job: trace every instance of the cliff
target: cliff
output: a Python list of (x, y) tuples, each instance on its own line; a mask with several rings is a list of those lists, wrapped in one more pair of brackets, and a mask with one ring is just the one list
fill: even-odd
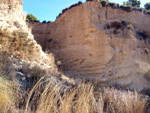
[(90, 1), (85, 3), (64, 11), (64, 13), (57, 18), (55, 22), (51, 23), (44, 24), (40, 23), (30, 23), (36, 41), (41, 44), (44, 50), (54, 53), (56, 60), (61, 61), (61, 68), (65, 74), (76, 79), (83, 79), (96, 80), (101, 83), (105, 83), (116, 84), (122, 87), (129, 88), (133, 89), (134, 88), (140, 91), (144, 89), (150, 88), (150, 59), (150, 50), (150, 15), (145, 13), (142, 10), (141, 12), (134, 10), (129, 11), (123, 8), (113, 8), (98, 2)]
[[(83, 113), (87, 112), (96, 113), (108, 113), (112, 112), (119, 113), (149, 113), (149, 97), (146, 95), (149, 94), (149, 82), (149, 38), (148, 31), (144, 31), (131, 24), (133, 23), (126, 20), (112, 20), (107, 18), (103, 14), (108, 7), (103, 7), (97, 2), (88, 2), (83, 4), (80, 2), (77, 4), (73, 5), (67, 9), (63, 10), (63, 14), (60, 14), (56, 21), (57, 22), (47, 24), (37, 23), (29, 23), (33, 28), (32, 30), (34, 35), (31, 34), (31, 29), (26, 25), (25, 20), (26, 15), (23, 14), (21, 0), (0, 0), (0, 112), (5, 113), (45, 113), (43, 112), (52, 113), (56, 112), (59, 113)], [(145, 90), (144, 95), (130, 91), (120, 90), (116, 87), (112, 88), (112, 86), (104, 87), (108, 84), (115, 84), (127, 88), (136, 88), (138, 91)], [(58, 69), (55, 62), (64, 73), (70, 77), (76, 78), (73, 80), (65, 76), (56, 69)], [(100, 84), (94, 81), (93, 82), (83, 81), (81, 79), (93, 80), (97, 80)], [(43, 48), (46, 52), (43, 52), (40, 43)], [(34, 36), (38, 42), (38, 43), (34, 40)], [(104, 85), (100, 83), (106, 83)]]
[(8, 76), (13, 80), (16, 82), (14, 83), (19, 83), (19, 86), (23, 91), (29, 88), (33, 85), (33, 83), (41, 77), (45, 75), (50, 75), (54, 76), (59, 74), (58, 73), (57, 67), (55, 64), (55, 60), (52, 54), (47, 54), (43, 52), (41, 46), (35, 41), (33, 36), (31, 33), (31, 29), (28, 28), (25, 21), (26, 17), (27, 16), (23, 14), (23, 8), (21, 0), (7, 0), (5, 1), (0, 1), (0, 73), (1, 71), (0, 76), (4, 77), (3, 76), (2, 72), (3, 73)]

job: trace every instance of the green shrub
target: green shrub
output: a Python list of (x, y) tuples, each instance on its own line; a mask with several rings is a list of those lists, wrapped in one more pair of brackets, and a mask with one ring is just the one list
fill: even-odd
[(141, 2), (139, 1), (141, 0), (129, 0), (125, 2), (123, 2), (124, 5), (131, 6), (129, 5), (136, 7), (134, 6), (140, 7)]
[(38, 21), (38, 19), (33, 15), (32, 14), (28, 14), (26, 18), (27, 21), (31, 22)]
[(128, 1), (122, 3), (124, 4), (122, 5), (131, 6), (131, 3)]
[(144, 6), (146, 10), (150, 10), (150, 1), (148, 4), (147, 2)]

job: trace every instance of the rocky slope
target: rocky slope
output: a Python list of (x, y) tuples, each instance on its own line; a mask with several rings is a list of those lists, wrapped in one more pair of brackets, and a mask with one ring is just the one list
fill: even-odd
[(42, 50), (41, 46), (37, 44), (37, 43), (34, 39), (33, 34), (32, 36), (31, 31), (27, 26), (25, 21), (26, 15), (23, 14), (23, 8), (21, 0), (7, 0), (3, 1), (0, 1), (0, 76), (5, 75), (9, 75), (11, 79), (14, 79), (14, 81), (19, 83), (20, 88), (23, 89), (30, 88), (29, 85), (32, 85), (33, 81), (35, 78), (39, 78), (45, 75), (58, 75), (57, 67), (56, 67), (54, 58), (52, 54), (45, 54)]
[(62, 63), (60, 67), (64, 72), (64, 73), (70, 77), (79, 78), (79, 79), (84, 78), (92, 80), (95, 79), (100, 82), (115, 84), (127, 88), (134, 88), (140, 91), (144, 89), (150, 88), (150, 56), (149, 52), (150, 46), (150, 15), (143, 12), (135, 11), (127, 11), (122, 8), (114, 8), (103, 5), (98, 2), (90, 1), (85, 3), (84, 3), (65, 11), (55, 22), (51, 23), (44, 24), (40, 23), (30, 23), (30, 25), (33, 29), (33, 33), (38, 43), (41, 44), (44, 50), (54, 53), (56, 60), (60, 60)]

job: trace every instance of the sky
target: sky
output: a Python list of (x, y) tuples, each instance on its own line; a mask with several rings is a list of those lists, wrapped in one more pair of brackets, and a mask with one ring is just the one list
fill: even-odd
[[(32, 14), (36, 17), (37, 17), (38, 20), (42, 22), (42, 21), (46, 20), (47, 21), (55, 21), (57, 15), (58, 16), (64, 8), (68, 7), (73, 4), (78, 2), (80, 0), (23, 0), (23, 6), (24, 10), (23, 8), (24, 13), (28, 14)], [(122, 5), (124, 1), (128, 1), (126, 0), (109, 0), (110, 2), (119, 3), (121, 5)], [(141, 7), (144, 7), (144, 4), (148, 2), (150, 2), (149, 0), (141, 0)], [(84, 2), (87, 0), (82, 0), (80, 1)]]

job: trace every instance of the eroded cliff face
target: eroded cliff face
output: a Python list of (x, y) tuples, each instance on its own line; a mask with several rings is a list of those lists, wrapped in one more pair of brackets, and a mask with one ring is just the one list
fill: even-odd
[(130, 88), (134, 88), (140, 91), (147, 88), (150, 88), (150, 24), (150, 16), (141, 12), (135, 11), (127, 12), (121, 9), (114, 9), (110, 7), (104, 7), (98, 2), (91, 1), (93, 2), (87, 2), (78, 6), (74, 7), (67, 11), (62, 15), (58, 18), (57, 18), (55, 22), (46, 24), (38, 23), (30, 23), (33, 29), (33, 33), (38, 43), (42, 45), (44, 50), (54, 53), (56, 59), (62, 61), (61, 67), (65, 74), (71, 77), (77, 78), (81, 79), (81, 78), (93, 80), (93, 79), (102, 82), (114, 84), (117, 84), (123, 87)]
[[(19, 87), (21, 88), (21, 91), (31, 87), (35, 78), (39, 78), (45, 75), (58, 75), (58, 73), (57, 68), (55, 64), (53, 55), (51, 54), (52, 55), (45, 54), (42, 50), (41, 46), (35, 41), (30, 29), (27, 26), (25, 21), (26, 15), (23, 14), (23, 9), (21, 0), (7, 0), (3, 1), (0, 1), (0, 71), (11, 77), (14, 81), (19, 83)], [(0, 74), (2, 77), (1, 73)]]
[[(31, 31), (26, 24), (25, 19), (26, 19), (26, 15), (23, 14), (23, 8), (21, 0), (8, 0), (4, 1), (1, 1), (0, 8), (0, 26), (1, 36), (5, 35), (3, 33), (3, 32), (15, 35), (16, 35), (17, 38), (18, 33), (20, 37), (20, 34), (22, 38), (26, 38), (25, 39), (17, 42), (20, 43), (20, 47), (24, 40), (25, 40), (26, 41), (26, 45), (23, 46), (28, 46), (29, 49), (32, 43), (32, 49), (36, 48), (38, 51), (39, 52), (35, 52), (35, 56), (38, 55), (37, 57), (25, 59), (23, 60), (26, 60), (30, 62), (37, 62), (39, 64), (44, 64), (48, 67), (54, 63), (53, 60), (55, 58), (50, 58), (42, 51), (41, 46), (37, 44), (37, 43), (34, 39), (33, 34), (32, 36)], [(3, 40), (1, 40), (0, 45), (1, 45), (4, 50), (5, 48), (3, 46)], [(13, 52), (22, 52), (24, 51), (20, 51), (16, 48), (17, 49)], [(14, 42), (15, 44), (15, 39)], [(7, 46), (6, 44), (5, 46)], [(24, 54), (23, 52), (22, 54)], [(13, 45), (12, 46), (13, 48)]]

